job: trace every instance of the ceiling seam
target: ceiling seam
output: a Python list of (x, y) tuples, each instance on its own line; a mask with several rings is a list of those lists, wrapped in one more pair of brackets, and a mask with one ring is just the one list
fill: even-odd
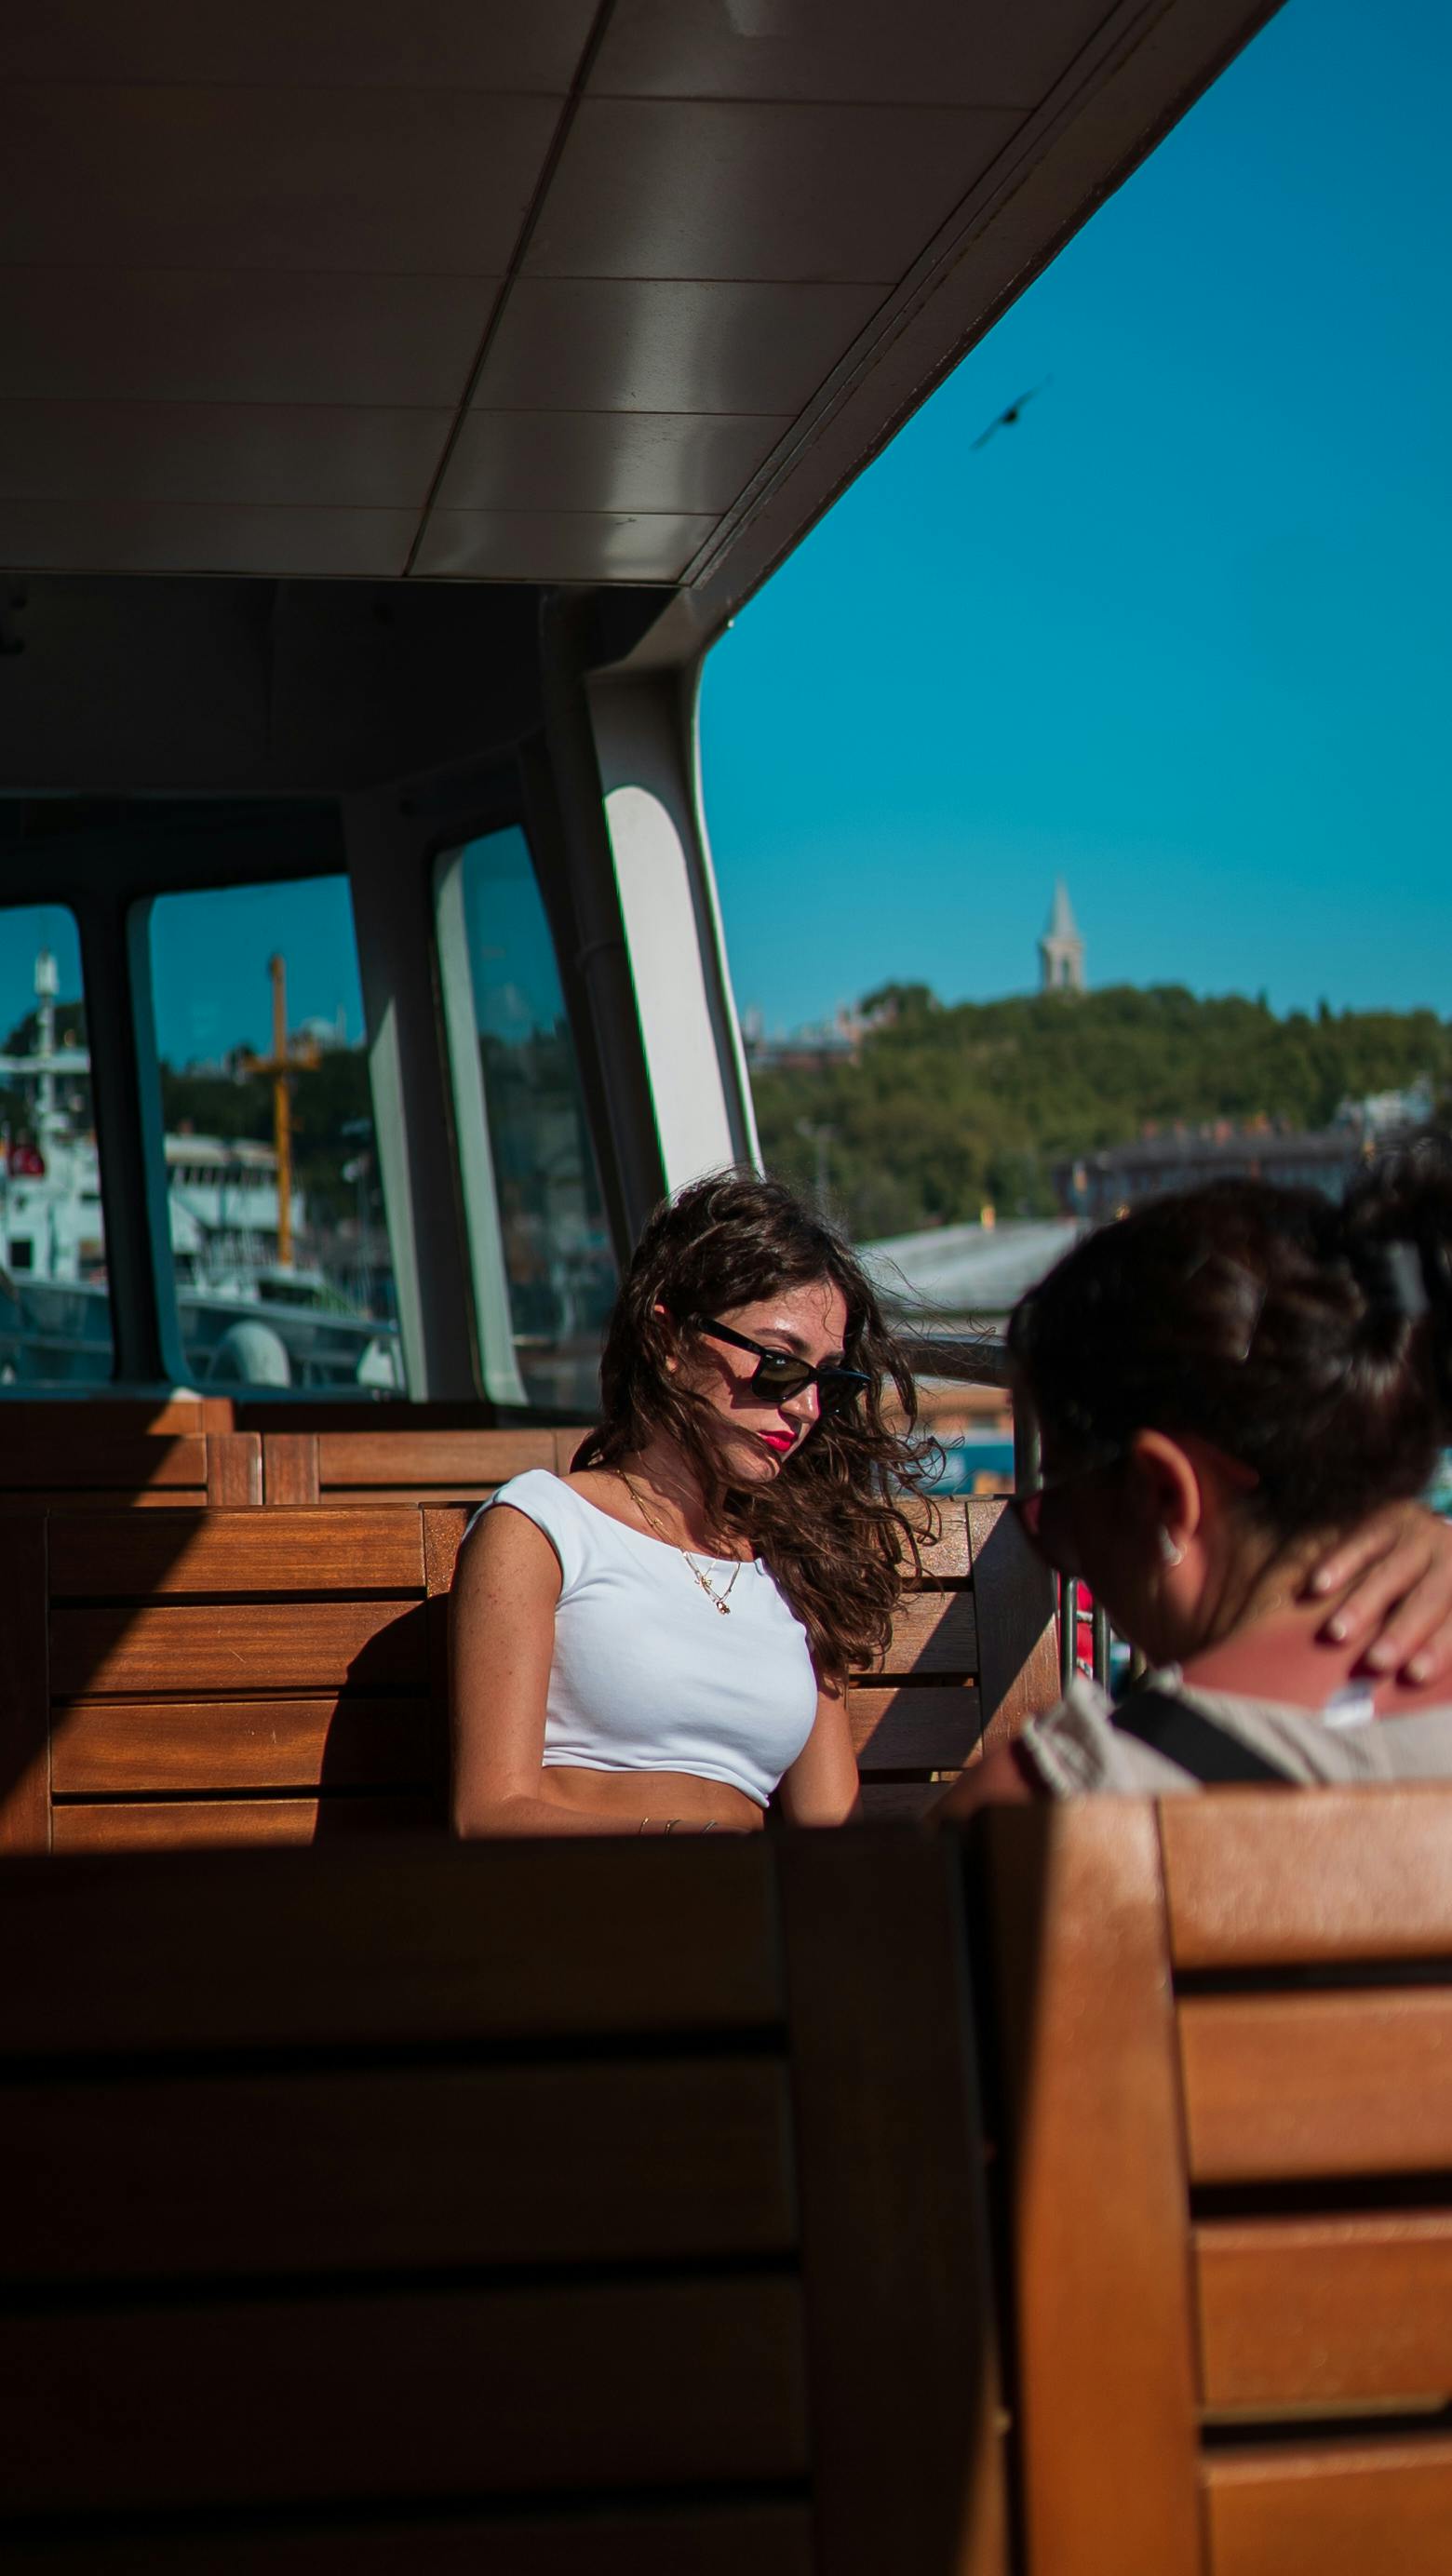
[(403, 570), (405, 578), (414, 572), (444, 480), (458, 445), (515, 284), (539, 222), (586, 87), (613, 14), (615, 0), (600, 0), (546, 153), (510, 259), (456, 407), (453, 425), (441, 451)]

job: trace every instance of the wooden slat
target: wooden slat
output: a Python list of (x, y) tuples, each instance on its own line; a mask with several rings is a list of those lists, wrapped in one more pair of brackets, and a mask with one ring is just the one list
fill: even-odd
[(0, 1958), (25, 1961), (25, 1975), (0, 1977), (0, 2055), (294, 2047), (554, 2039), (564, 2035), (754, 2028), (781, 2020), (782, 1998), (767, 1836), (680, 1838), (401, 1845), (385, 1854), (340, 1850), (17, 1861), (0, 1871)]
[(460, 1483), (493, 1487), (529, 1469), (554, 1470), (555, 1438), (550, 1430), (440, 1430), (418, 1431), (382, 1429), (368, 1432), (318, 1432), (318, 1483), (323, 1496), (336, 1487), (436, 1485), (457, 1490)]
[(198, 1502), (206, 1500), (208, 1467), (207, 1440), (199, 1431), (180, 1437), (90, 1431), (84, 1410), (67, 1411), (42, 1429), (16, 1432), (8, 1424), (0, 1407), (0, 1486), (7, 1490), (50, 1489), (63, 1491), (78, 1484), (97, 1492), (110, 1490), (114, 1504), (119, 1496), (154, 1489), (188, 1489)]
[(977, 1623), (973, 1593), (946, 1589), (904, 1593), (894, 1616), (892, 1637), (877, 1669), (892, 1674), (919, 1672), (928, 1676), (973, 1675), (977, 1668)]
[(57, 1517), (51, 1536), (51, 1588), (56, 1598), (147, 1600), (160, 1595), (197, 1597), (255, 1590), (286, 1594), (422, 1590), (423, 1576), (421, 1526), (416, 1508), (380, 1507), (364, 1511), (330, 1512), (324, 1521), (313, 1512), (265, 1512), (88, 1515), (84, 1524)]
[(1188, 2146), (1193, 2177), (1205, 2183), (1437, 2171), (1452, 2166), (1452, 1990), (1412, 1989), (1189, 1998), (1179, 2014)]
[(260, 1437), (255, 1433), (234, 1433), (207, 1437), (207, 1479), (206, 1502), (213, 1507), (256, 1507), (263, 1502), (262, 1454)]
[(982, 2177), (983, 2133), (971, 2076), (965, 1936), (955, 1844), (909, 1834), (787, 1836), (780, 1853), (799, 2161), (820, 2565), (834, 2576), (882, 2576), (887, 2569), (932, 2571), (932, 2576), (998, 2576), (1006, 2549), (1002, 2464), (996, 2427), (998, 2388)]
[(1212, 2408), (1238, 2409), (1324, 2402), (1452, 2399), (1452, 2213), (1429, 2213), (1202, 2224), (1196, 2232), (1204, 2404)]
[(425, 1697), (382, 1699), (327, 1696), (307, 1699), (207, 1699), (174, 1702), (83, 1701), (69, 1706), (54, 1730), (51, 1765), (52, 1795), (69, 1798), (258, 1789), (419, 1785), (440, 1776), (440, 1754)]
[(315, 2500), (622, 2487), (793, 2477), (805, 2467), (798, 2288), (792, 2280), (747, 2277), (657, 2284), (263, 2301), (0, 2317), (0, 2492), (8, 2515)]
[(181, 1437), (213, 1431), (226, 1432), (234, 1428), (232, 1400), (185, 1395), (159, 1399), (88, 1396), (78, 1400), (53, 1397), (19, 1398), (7, 1394), (0, 1402), (0, 1445), (29, 1438), (48, 1438), (80, 1444), (141, 1436)]
[(867, 1779), (860, 1790), (856, 1809), (862, 1820), (874, 1825), (913, 1823), (923, 1818), (946, 1793), (949, 1782), (878, 1782)]
[(235, 1693), (272, 1688), (287, 1694), (355, 1688), (364, 1695), (420, 1687), (427, 1671), (424, 1604), (417, 1602), (343, 1599), (309, 1601), (161, 1602), (142, 1607), (62, 1607), (52, 1615), (51, 1686), (54, 1701), (112, 1695)]
[(269, 1506), (311, 1506), (320, 1501), (317, 1439), (314, 1433), (289, 1431), (263, 1434), (264, 1496)]
[(447, 1824), (442, 1786), (438, 1792), (367, 1794), (359, 1797), (191, 1798), (58, 1803), (53, 1810), (53, 1850), (69, 1854), (306, 1847), (322, 1842), (371, 1840), (381, 1836), (442, 1834)]
[(50, 1838), (50, 1761), (48, 1659), (46, 1624), (47, 1522), (38, 1514), (7, 1522), (4, 1537), (6, 1596), (0, 1619), (0, 1856), (47, 1850)]
[(1210, 2576), (1445, 2576), (1452, 2519), (1452, 2440), (1430, 2436), (1426, 2438), (1275, 2445), (1213, 2455), (1206, 2463), (1205, 2477)]
[(1104, 1798), (1051, 1809), (990, 1809), (977, 1820), (998, 1975), (1015, 2288), (1016, 2392), (1028, 2568), (1043, 2576), (1105, 2576), (1108, 2570), (1144, 2571), (1144, 2576), (1203, 2576), (1196, 2488), (1195, 2350), (1187, 2252), (1186, 2195), (1155, 1813), (1147, 1802)]
[(93, 2529), (81, 2540), (4, 2536), (6, 2576), (184, 2576), (321, 2576), (497, 2576), (744, 2576), (818, 2576), (806, 2506), (740, 2504), (726, 2497), (704, 2505), (520, 2515), (380, 2518), (246, 2530), (223, 2521), (177, 2531), (155, 2524), (123, 2536)]
[(973, 1500), (966, 1507), (978, 1620), (978, 1659), (985, 1751), (1017, 1735), (1029, 1718), (1053, 1707), (1061, 1695), (1052, 1575), (1027, 1542), (1013, 1509), (999, 1501)]
[(1297, 1801), (1294, 1833), (1288, 1833), (1282, 1793), (1241, 1792), (1232, 1803), (1203, 1798), (1166, 1801), (1161, 1816), (1175, 1964), (1191, 1969), (1452, 1957), (1452, 1785), (1428, 1784), (1319, 1790), (1314, 1798)]
[(971, 1686), (927, 1685), (893, 1688), (853, 1685), (848, 1694), (848, 1713), (859, 1764), (864, 1772), (957, 1769), (975, 1756), (979, 1748), (981, 1708), (979, 1692)]
[(922, 1579), (929, 1583), (949, 1581), (963, 1584), (971, 1578), (971, 1558), (965, 1505), (959, 1498), (949, 1498), (938, 1504), (939, 1529), (936, 1537), (920, 1544)]
[(767, 2255), (790, 2251), (796, 2236), (787, 2158), (786, 2070), (782, 2059), (672, 2059), (666, 2063), (249, 2075), (7, 2084), (0, 2121), (0, 2295), (8, 2285), (267, 2274), (381, 2273), (412, 2268)]

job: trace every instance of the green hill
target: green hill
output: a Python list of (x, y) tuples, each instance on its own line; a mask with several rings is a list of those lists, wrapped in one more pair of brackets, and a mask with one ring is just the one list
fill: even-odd
[(924, 986), (888, 987), (862, 1005), (884, 1017), (863, 1041), (857, 1064), (759, 1067), (752, 1079), (767, 1166), (809, 1190), (817, 1168), (817, 1138), (800, 1130), (830, 1128), (824, 1151), (833, 1202), (860, 1240), (975, 1217), (988, 1201), (1003, 1215), (1047, 1214), (1055, 1208), (1052, 1167), (1077, 1153), (1131, 1140), (1150, 1122), (1273, 1119), (1293, 1129), (1324, 1127), (1342, 1102), (1430, 1077), (1439, 1098), (1452, 1091), (1452, 1027), (1429, 1011), (1274, 1014), (1262, 999), (1199, 999), (1180, 987), (1046, 994), (944, 1008)]

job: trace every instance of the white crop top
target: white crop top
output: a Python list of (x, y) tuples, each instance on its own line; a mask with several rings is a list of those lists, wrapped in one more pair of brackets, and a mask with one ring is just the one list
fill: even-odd
[[(805, 1632), (761, 1560), (742, 1561), (730, 1594), (730, 1616), (717, 1614), (679, 1549), (613, 1519), (547, 1470), (530, 1470), (503, 1485), (485, 1508), (513, 1507), (535, 1523), (554, 1547), (562, 1572), (546, 1708), (544, 1766), (686, 1773), (730, 1785), (765, 1807), (782, 1774), (804, 1748), (816, 1716), (817, 1686)], [(728, 1564), (700, 1556), (717, 1592), (729, 1578)]]

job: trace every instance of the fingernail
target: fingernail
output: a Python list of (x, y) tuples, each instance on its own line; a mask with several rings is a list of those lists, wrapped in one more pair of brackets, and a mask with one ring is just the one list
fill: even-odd
[(1408, 1678), (1419, 1683), (1429, 1679), (1432, 1671), (1431, 1661), (1426, 1657), (1420, 1654), (1413, 1657), (1407, 1664), (1406, 1671)]
[(1325, 1594), (1333, 1588), (1330, 1576), (1323, 1570), (1316, 1570), (1311, 1579), (1311, 1589), (1318, 1594)]
[(1393, 1659), (1385, 1646), (1379, 1643), (1373, 1643), (1366, 1651), (1364, 1660), (1372, 1668), (1379, 1671), (1387, 1669)]
[(1343, 1617), (1338, 1616), (1332, 1618), (1327, 1624), (1325, 1632), (1329, 1640), (1339, 1643), (1344, 1642), (1348, 1634), (1347, 1624)]

